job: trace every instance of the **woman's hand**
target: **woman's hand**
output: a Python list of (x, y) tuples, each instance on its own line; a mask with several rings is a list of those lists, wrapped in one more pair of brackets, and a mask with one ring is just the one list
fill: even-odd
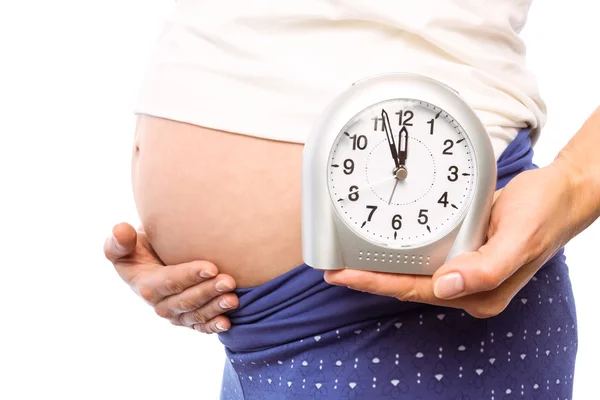
[(335, 285), (342, 285), (357, 290), (395, 297), (400, 300), (418, 302), (463, 309), (474, 317), (485, 318), (499, 314), (519, 291), (552, 256), (573, 237), (590, 224), (594, 219), (590, 199), (591, 194), (579, 177), (579, 173), (566, 159), (559, 158), (547, 167), (525, 172), (512, 179), (503, 190), (497, 192), (491, 214), (487, 243), (478, 250), (457, 256), (444, 265), (432, 276), (399, 275), (346, 269), (325, 272), (325, 281)]
[(111, 261), (120, 277), (141, 297), (154, 308), (157, 314), (176, 325), (190, 327), (203, 333), (214, 333), (228, 330), (231, 325), (229, 319), (221, 314), (238, 306), (238, 297), (231, 292), (235, 287), (235, 281), (230, 275), (218, 274), (217, 266), (207, 261), (197, 261), (176, 265), (165, 266), (153, 250), (144, 232), (137, 232), (130, 224), (122, 223), (115, 226), (111, 236), (105, 240), (104, 251), (106, 258)]

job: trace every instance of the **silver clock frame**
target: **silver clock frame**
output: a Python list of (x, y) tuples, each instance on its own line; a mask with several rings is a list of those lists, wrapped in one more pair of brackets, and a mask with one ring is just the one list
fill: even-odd
[[(329, 270), (348, 268), (383, 272), (425, 275), (431, 275), (448, 260), (459, 254), (475, 250), (485, 243), (497, 174), (495, 157), (489, 136), (484, 126), (470, 106), (454, 89), (443, 83), (428, 77), (412, 73), (384, 73), (358, 81), (334, 99), (317, 119), (304, 145), (302, 167), (302, 247), (304, 263), (316, 269)], [(338, 214), (330, 196), (327, 179), (327, 170), (331, 149), (345, 125), (361, 111), (380, 102), (394, 99), (413, 99), (427, 102), (436, 106), (451, 115), (463, 129), (470, 142), (474, 152), (476, 173), (470, 204), (456, 225), (444, 236), (433, 242), (418, 246), (394, 248), (372, 242), (361, 237), (351, 230)]]

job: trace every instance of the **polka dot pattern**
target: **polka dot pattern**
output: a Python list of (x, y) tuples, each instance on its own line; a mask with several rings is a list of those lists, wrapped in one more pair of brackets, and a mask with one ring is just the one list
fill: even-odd
[[(574, 311), (566, 267), (561, 259), (556, 259), (536, 275), (537, 279), (525, 287), (502, 314), (490, 319), (476, 319), (459, 310), (425, 306), (393, 317), (343, 327), (266, 350), (237, 354), (229, 351), (222, 388), (222, 399), (230, 400), (253, 399), (386, 399), (460, 400), (472, 399), (571, 399), (574, 365), (577, 349), (577, 330)], [(558, 299), (551, 303), (552, 296)]]

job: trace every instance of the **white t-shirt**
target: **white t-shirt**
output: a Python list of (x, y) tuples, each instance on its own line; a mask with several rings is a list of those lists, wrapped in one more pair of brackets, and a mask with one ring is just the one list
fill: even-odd
[(211, 128), (277, 140), (303, 143), (316, 118), (331, 100), (355, 81), (383, 72), (416, 72), (441, 81), (456, 89), (477, 113), (491, 136), (496, 156), (500, 154), (521, 128), (530, 127), (537, 133), (545, 121), (546, 107), (540, 95), (535, 77), (525, 67), (525, 45), (518, 35), (526, 22), (531, 0), (225, 0), (219, 1), (179, 0), (166, 21), (141, 87), (135, 113), (153, 115)]

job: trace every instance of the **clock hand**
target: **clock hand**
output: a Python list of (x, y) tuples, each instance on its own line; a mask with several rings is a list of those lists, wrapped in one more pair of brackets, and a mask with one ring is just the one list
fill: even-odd
[(406, 166), (407, 155), (408, 141), (408, 134), (407, 127), (403, 126), (399, 134), (398, 153), (398, 157), (400, 166)]
[(406, 179), (408, 172), (406, 167), (406, 163), (408, 151), (408, 133), (407, 129), (404, 125), (399, 133), (398, 154), (398, 167), (395, 173), (396, 177), (401, 180)]
[(390, 205), (394, 194), (396, 189), (399, 182), (399, 180), (396, 180), (392, 193), (388, 202), (388, 205)]
[(371, 188), (380, 184), (391, 180), (396, 179), (395, 176), (378, 181), (366, 187), (359, 188), (349, 192), (348, 195), (348, 196), (352, 194), (356, 193), (362, 190)]
[(396, 149), (396, 145), (395, 145), (393, 133), (391, 128), (387, 112), (383, 108), (381, 114), (387, 139), (391, 152), (396, 168), (399, 168), (398, 153)]

